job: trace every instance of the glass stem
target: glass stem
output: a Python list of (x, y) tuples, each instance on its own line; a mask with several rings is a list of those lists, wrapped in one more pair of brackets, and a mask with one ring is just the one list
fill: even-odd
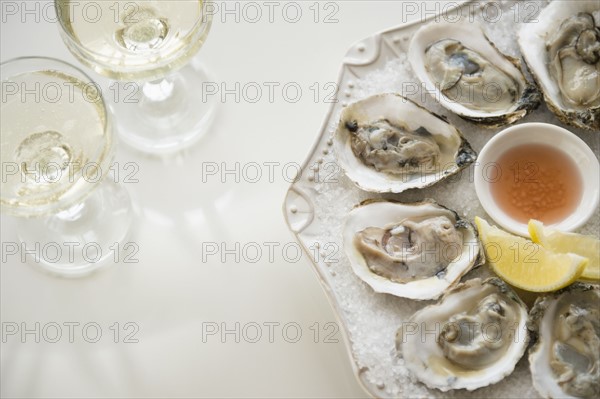
[(85, 200), (57, 213), (48, 217), (45, 222), (46, 226), (53, 231), (60, 231), (66, 233), (72, 231), (80, 226), (84, 226), (89, 224), (89, 212)]
[(142, 87), (143, 93), (147, 100), (154, 102), (160, 102), (168, 100), (172, 96), (174, 89), (175, 84), (173, 79), (169, 77), (165, 77), (154, 81), (145, 82)]
[(76, 204), (65, 210), (56, 213), (56, 218), (62, 222), (66, 222), (66, 223), (79, 220), (84, 216), (86, 208), (85, 201)]

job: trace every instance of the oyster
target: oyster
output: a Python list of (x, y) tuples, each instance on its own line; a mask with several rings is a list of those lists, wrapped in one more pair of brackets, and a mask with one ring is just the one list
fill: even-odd
[(529, 83), (522, 72), (519, 61), (500, 53), (484, 34), (480, 27), (469, 24), (432, 24), (424, 26), (415, 33), (410, 44), (408, 55), (413, 70), (428, 92), (444, 107), (462, 117), (488, 127), (496, 127), (515, 122), (539, 105), (540, 96), (535, 86)]
[(530, 329), (539, 336), (535, 346), (530, 350), (529, 361), (534, 386), (543, 397), (550, 398), (600, 398), (600, 288), (589, 284), (577, 283), (552, 295), (538, 298), (531, 312), (531, 320)]
[(444, 295), (439, 302), (415, 313), (408, 321), (403, 323), (396, 335), (396, 347), (406, 366), (417, 379), (429, 387), (445, 391), (453, 389), (465, 389), (472, 390), (496, 383), (511, 373), (527, 348), (529, 337), (526, 325), (528, 319), (527, 308), (514, 292), (498, 278), (490, 278), (484, 281), (478, 278), (460, 284)]
[(355, 274), (368, 284), (377, 292), (415, 299), (435, 299), (456, 282), (474, 266), (480, 264), (482, 257), (476, 232), (470, 223), (459, 218), (455, 212), (441, 206), (430, 200), (422, 203), (405, 204), (380, 200), (365, 202), (351, 211), (344, 227), (343, 243), (345, 251)]
[(526, 24), (519, 33), (519, 44), (525, 61), (541, 89), (548, 107), (564, 122), (584, 129), (600, 130), (600, 3), (596, 0), (583, 0), (573, 2), (553, 1), (539, 14), (536, 23)]
[(427, 187), (459, 171), (475, 161), (476, 154), (457, 129), (441, 118), (400, 95), (392, 94), (379, 94), (351, 104), (342, 111), (340, 122), (334, 138), (335, 148), (338, 163), (352, 181), (364, 190), (374, 192), (391, 192), (398, 193), (408, 189)]

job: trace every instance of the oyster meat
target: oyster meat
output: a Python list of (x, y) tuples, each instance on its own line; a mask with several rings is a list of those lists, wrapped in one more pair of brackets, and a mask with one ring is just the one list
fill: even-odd
[(550, 398), (600, 398), (600, 288), (589, 284), (577, 283), (554, 294), (539, 298), (532, 309), (530, 329), (538, 335), (538, 341), (529, 354), (530, 367), (534, 386), (542, 396)]
[(465, 47), (459, 40), (445, 39), (432, 44), (425, 52), (425, 66), (435, 84), (448, 99), (461, 104), (470, 109), (494, 113), (499, 110), (508, 109), (517, 101), (520, 90), (519, 81), (491, 63), (479, 53)]
[(362, 189), (373, 192), (401, 192), (407, 189), (427, 187), (459, 171), (475, 161), (476, 154), (457, 129), (441, 118), (403, 97), (393, 94), (381, 94), (353, 103), (344, 109), (334, 138), (335, 150), (338, 162), (349, 178)]
[(369, 268), (375, 273), (396, 282), (404, 283), (433, 276), (443, 271), (445, 267), (462, 253), (462, 233), (447, 216), (437, 216), (423, 219), (406, 219), (383, 228), (377, 227), (369, 227), (357, 233), (354, 240), (354, 245), (363, 256)]
[(583, 108), (600, 105), (600, 29), (596, 25), (593, 15), (583, 12), (566, 19), (548, 42), (549, 70), (552, 77), (557, 83), (564, 102), (574, 107)]
[(344, 228), (344, 247), (354, 272), (376, 291), (414, 299), (428, 299), (437, 298), (445, 289), (454, 284), (469, 270), (481, 261), (480, 249), (475, 231), (471, 224), (461, 219), (453, 212), (431, 201), (413, 204), (405, 204), (383, 201), (369, 201), (362, 204), (351, 212)]
[(540, 97), (534, 85), (529, 83), (523, 74), (518, 61), (499, 52), (484, 34), (480, 27), (465, 23), (455, 24), (442, 24), (430, 23), (419, 29), (412, 38), (408, 54), (414, 72), (424, 85), (428, 93), (432, 94), (441, 105), (462, 117), (488, 127), (496, 127), (515, 122), (539, 105)]
[(564, 122), (584, 129), (600, 130), (600, 3), (596, 0), (585, 0), (569, 2), (555, 0), (542, 10), (535, 24), (526, 24), (519, 33), (519, 44), (525, 60), (542, 91), (549, 108)]
[(440, 148), (429, 132), (423, 128), (414, 132), (407, 131), (407, 129), (392, 125), (387, 120), (380, 120), (368, 125), (359, 126), (353, 121), (346, 127), (351, 133), (351, 145), (353, 153), (366, 165), (374, 168), (378, 171), (393, 174), (401, 174), (424, 171), (434, 171), (439, 162), (441, 154)]
[(465, 389), (472, 390), (496, 383), (512, 372), (516, 364), (523, 355), (527, 347), (529, 337), (526, 325), (528, 318), (526, 306), (510, 288), (498, 278), (491, 278), (483, 281), (477, 278), (458, 285), (446, 293), (438, 303), (427, 307), (417, 312), (399, 328), (396, 337), (396, 347), (406, 366), (417, 379), (429, 387), (445, 391), (453, 389)]

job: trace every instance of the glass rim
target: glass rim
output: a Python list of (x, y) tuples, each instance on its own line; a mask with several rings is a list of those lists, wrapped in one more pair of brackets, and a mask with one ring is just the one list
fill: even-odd
[[(84, 70), (77, 66), (70, 63), (70, 62), (53, 57), (49, 56), (19, 56), (0, 62), (0, 67), (4, 67), (5, 65), (20, 62), (26, 61), (45, 60), (58, 63), (75, 70), (80, 73), (91, 83), (97, 84)], [(103, 96), (102, 98), (103, 102), (104, 102)]]
[[(114, 153), (114, 140), (111, 125), (111, 115), (99, 84), (80, 68), (66, 61), (57, 58), (46, 56), (21, 56), (0, 62), (0, 81), (4, 82), (15, 76), (47, 70), (53, 70), (94, 86), (98, 91), (98, 97), (96, 104), (101, 107), (104, 118), (102, 130), (106, 138), (101, 145), (94, 149), (93, 162), (104, 167), (110, 162)], [(76, 185), (75, 183), (65, 189), (56, 193), (60, 197), (57, 201), (42, 205), (36, 205), (35, 201), (40, 198), (44, 198), (44, 195), (27, 196), (29, 204), (23, 205), (14, 205), (10, 203), (12, 198), (0, 195), (0, 207), (2, 211), (15, 216), (39, 216), (54, 213), (68, 208), (82, 201), (93, 191), (93, 187), (100, 183), (107, 177), (104, 173), (102, 177), (98, 182), (90, 184), (88, 189), (74, 195), (72, 188)], [(17, 66), (23, 62), (24, 67), (14, 73), (4, 75), (4, 69), (8, 67)], [(51, 64), (46, 67), (33, 66), (32, 68), (27, 68), (28, 62), (41, 62), (47, 61)], [(78, 175), (76, 181), (82, 179), (84, 175)]]
[[(72, 69), (81, 74), (88, 81), (84, 83), (90, 83), (99, 89), (101, 88), (98, 83), (88, 74), (81, 68), (66, 61), (54, 57), (46, 56), (19, 56), (0, 62), (0, 81), (4, 81), (6, 78), (1, 75), (3, 67), (21, 62), (45, 60), (59, 64)], [(109, 111), (104, 96), (100, 89), (99, 92), (99, 99), (106, 116), (104, 126), (105, 131), (109, 129), (109, 117), (108, 119)]]
[[(119, 59), (116, 57), (108, 57), (95, 51), (90, 50), (85, 47), (81, 43), (71, 32), (66, 26), (59, 10), (58, 4), (62, 0), (53, 0), (53, 3), (62, 36), (65, 38), (80, 52), (101, 58), (111, 59)], [(202, 6), (203, 12), (201, 16), (194, 24), (190, 30), (190, 31), (195, 33), (192, 35), (186, 35), (185, 37), (197, 36), (200, 38), (207, 35), (206, 31), (211, 27), (213, 18), (211, 14), (204, 13), (204, 7), (208, 4), (214, 3), (214, 0), (202, 0)], [(187, 46), (183, 46), (174, 51), (174, 54), (181, 52), (190, 47), (188, 44)], [(187, 2), (197, 2), (201, 0), (176, 0), (174, 1)], [(168, 0), (157, 0), (160, 1), (170, 1)], [(109, 1), (107, 0), (98, 0), (101, 1)], [(200, 27), (204, 24), (204, 28)], [(134, 0), (130, 2), (136, 2)]]

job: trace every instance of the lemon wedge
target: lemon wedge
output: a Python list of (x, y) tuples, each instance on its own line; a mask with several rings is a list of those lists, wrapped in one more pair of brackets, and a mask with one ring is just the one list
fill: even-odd
[(573, 253), (588, 258), (589, 261), (581, 276), (582, 279), (593, 280), (600, 280), (600, 240), (594, 236), (563, 232), (558, 230), (545, 227), (542, 222), (531, 219), (528, 224), (528, 229), (533, 242), (537, 243), (550, 250), (561, 253)]
[(476, 216), (475, 220), (488, 262), (496, 274), (513, 286), (532, 292), (548, 292), (557, 290), (575, 282), (581, 275), (588, 262), (587, 258), (571, 253), (556, 253), (527, 239), (510, 234), (494, 226), (491, 226), (484, 220)]

